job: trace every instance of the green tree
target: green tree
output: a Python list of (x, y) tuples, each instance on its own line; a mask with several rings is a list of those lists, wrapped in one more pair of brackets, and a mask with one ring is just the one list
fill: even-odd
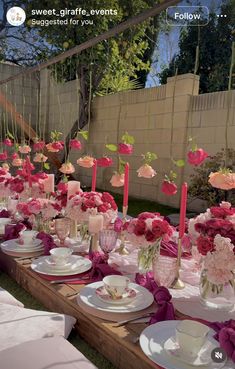
[(198, 42), (199, 44), (199, 68), (197, 72), (200, 76), (200, 93), (204, 93), (225, 90), (228, 88), (228, 78), (231, 59), (231, 48), (233, 37), (232, 30), (235, 23), (235, 0), (226, 0), (221, 6), (221, 14), (227, 14), (227, 17), (218, 17), (212, 12), (209, 17), (209, 23), (205, 26), (195, 27), (191, 21), (187, 27), (182, 27), (179, 43), (179, 53), (174, 56), (168, 67), (159, 74), (161, 84), (166, 82), (167, 77), (174, 76), (177, 67), (178, 69), (178, 74), (194, 72), (196, 49)]

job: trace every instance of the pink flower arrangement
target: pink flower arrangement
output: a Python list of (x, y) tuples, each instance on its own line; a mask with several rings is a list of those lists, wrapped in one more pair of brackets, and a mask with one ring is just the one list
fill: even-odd
[(170, 195), (175, 195), (177, 192), (177, 184), (176, 186), (175, 182), (167, 180), (164, 180), (161, 187), (161, 191), (167, 195), (172, 196)]
[(233, 245), (235, 245), (235, 208), (231, 206), (231, 204), (227, 202), (223, 202), (218, 206), (214, 206), (207, 210), (206, 212), (199, 215), (195, 218), (189, 220), (189, 224), (188, 229), (190, 237), (191, 235), (192, 242), (196, 243), (198, 250), (201, 255), (205, 256), (209, 252), (213, 252), (215, 248), (214, 240), (217, 235), (228, 238), (230, 239)]
[(64, 174), (71, 174), (75, 172), (75, 169), (71, 162), (67, 162), (63, 164), (62, 165), (59, 170), (61, 172)]
[(112, 159), (105, 156), (106, 157), (104, 157), (97, 159), (97, 163), (98, 167), (108, 167), (112, 165), (113, 164), (113, 160)]
[(201, 165), (205, 160), (208, 156), (208, 153), (201, 148), (194, 150), (190, 150), (187, 155), (189, 165), (190, 164), (196, 166)]
[(77, 195), (73, 196), (72, 198), (68, 200), (66, 211), (67, 216), (72, 219), (82, 222), (88, 221), (90, 215), (96, 212), (103, 215), (104, 219), (104, 224), (107, 225), (113, 220), (117, 217), (117, 206), (114, 200), (113, 196), (106, 192), (102, 193), (97, 192), (81, 192)]
[(83, 157), (82, 157), (77, 160), (77, 164), (82, 167), (85, 168), (89, 168), (93, 167), (94, 163), (94, 158), (90, 156), (85, 156)]
[(23, 144), (25, 145), (19, 146), (19, 152), (22, 154), (27, 154), (31, 152), (31, 149), (29, 145)]
[(155, 170), (148, 164), (146, 164), (142, 165), (137, 171), (138, 175), (138, 177), (148, 178), (152, 178), (157, 174)]
[(81, 150), (81, 148), (82, 146), (80, 141), (76, 139), (71, 139), (69, 145), (71, 149), (80, 150)]
[(137, 218), (132, 219), (128, 221), (124, 224), (125, 235), (128, 240), (134, 245), (140, 248), (148, 248), (152, 244), (160, 243), (161, 240), (168, 241), (173, 233), (173, 229), (165, 219), (158, 213), (153, 213), (145, 212), (140, 214)]
[(124, 186), (124, 176), (123, 172), (122, 174), (115, 172), (111, 178), (110, 182), (113, 187), (120, 187)]
[(133, 145), (131, 144), (123, 143), (119, 143), (118, 146), (118, 153), (124, 155), (129, 155), (133, 153)]
[(34, 198), (24, 202), (19, 202), (17, 205), (17, 209), (23, 218), (28, 218), (30, 217), (32, 221), (34, 221), (36, 217), (40, 215), (41, 216), (43, 220), (47, 220), (51, 219), (55, 217), (60, 213), (61, 209), (61, 208), (55, 201), (41, 198), (39, 199), (34, 199)]

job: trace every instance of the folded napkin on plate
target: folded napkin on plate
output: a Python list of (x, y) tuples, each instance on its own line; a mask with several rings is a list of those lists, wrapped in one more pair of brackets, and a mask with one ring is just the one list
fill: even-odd
[(167, 288), (162, 286), (158, 287), (156, 283), (153, 279), (152, 273), (146, 273), (146, 276), (138, 274), (136, 276), (136, 283), (137, 283), (146, 288), (153, 294), (154, 298), (154, 299), (158, 305), (158, 308), (156, 312), (152, 317), (149, 324), (153, 324), (161, 321), (170, 320), (174, 320), (175, 316), (174, 307), (171, 301), (172, 297)]
[(10, 212), (5, 209), (4, 209), (0, 211), (0, 218), (10, 218)]
[(24, 229), (26, 229), (25, 225), (22, 223), (18, 223), (16, 224), (8, 224), (5, 226), (5, 230), (4, 239), (6, 241), (19, 238), (19, 236), (20, 232)]
[(93, 280), (93, 282), (97, 281), (101, 281), (105, 276), (110, 275), (121, 275), (121, 273), (115, 270), (107, 263), (108, 259), (107, 256), (98, 252), (95, 252), (90, 255), (90, 259), (92, 262), (92, 269), (89, 274), (91, 279)]
[(56, 244), (54, 241), (53, 237), (51, 235), (44, 232), (39, 232), (36, 237), (36, 238), (41, 240), (43, 244), (44, 248), (44, 255), (50, 255), (50, 250), (58, 246)]
[(232, 359), (233, 362), (235, 362), (235, 320), (230, 320), (223, 323), (216, 322), (214, 323), (209, 323), (208, 325), (217, 332), (214, 338), (219, 341), (220, 345), (225, 351), (227, 353), (228, 357)]

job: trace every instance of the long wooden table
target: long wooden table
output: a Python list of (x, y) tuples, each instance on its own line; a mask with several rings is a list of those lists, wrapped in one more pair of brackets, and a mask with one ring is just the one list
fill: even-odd
[(55, 312), (68, 314), (74, 316), (77, 320), (76, 328), (80, 336), (89, 344), (102, 354), (119, 369), (145, 369), (160, 368), (144, 355), (138, 344), (132, 343), (146, 326), (146, 324), (128, 324), (122, 327), (115, 327), (114, 323), (105, 321), (86, 313), (83, 309), (80, 308), (76, 302), (76, 296), (67, 297), (67, 295), (74, 292), (79, 292), (83, 286), (79, 285), (72, 285), (68, 283), (64, 284), (51, 284), (46, 280), (41, 278), (38, 274), (31, 270), (30, 265), (30, 260), (26, 261), (20, 261), (12, 257), (5, 254), (0, 251), (0, 264), (3, 270), (28, 292), (39, 301), (48, 309)]

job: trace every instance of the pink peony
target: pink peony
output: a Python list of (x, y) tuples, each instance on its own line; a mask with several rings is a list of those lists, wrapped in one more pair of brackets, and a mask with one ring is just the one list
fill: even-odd
[(133, 145), (130, 144), (120, 143), (118, 145), (118, 153), (121, 154), (125, 155), (129, 155), (133, 153)]
[(2, 151), (4, 152), (0, 153), (0, 161), (4, 161), (7, 160), (8, 156), (6, 151)]
[(13, 141), (11, 139), (7, 138), (6, 139), (5, 138), (3, 142), (4, 144), (5, 145), (9, 147), (13, 146)]
[(80, 150), (81, 150), (82, 146), (80, 141), (76, 139), (71, 139), (69, 145), (71, 149)]
[(93, 167), (94, 163), (94, 158), (90, 156), (85, 156), (83, 157), (78, 159), (77, 162), (78, 165), (84, 168), (89, 168)]
[(152, 178), (157, 174), (155, 170), (149, 165), (147, 164), (142, 165), (137, 171), (138, 175), (138, 177), (148, 178)]
[(113, 160), (110, 158), (106, 157), (102, 157), (102, 158), (97, 159), (97, 163), (98, 167), (108, 167), (112, 165), (113, 164)]
[(173, 182), (166, 180), (164, 180), (162, 184), (161, 191), (167, 195), (175, 195), (177, 192), (177, 185)]
[(208, 153), (202, 149), (201, 148), (194, 151), (190, 150), (187, 155), (188, 159), (188, 163), (196, 166), (201, 165), (208, 156)]
[(19, 152), (22, 154), (27, 154), (31, 152), (31, 149), (29, 145), (23, 144), (25, 145), (19, 146)]
[(209, 182), (213, 187), (218, 188), (224, 190), (230, 190), (234, 188), (235, 188), (235, 173), (228, 173), (230, 172), (225, 173), (221, 171), (217, 172), (211, 172), (209, 176)]
[(39, 151), (43, 150), (45, 146), (45, 142), (43, 141), (37, 141), (39, 142), (35, 142), (33, 145), (33, 150), (35, 151)]
[(41, 153), (36, 153), (33, 159), (34, 162), (43, 163), (41, 162), (46, 162), (48, 158), (48, 157), (44, 155)]
[(62, 165), (59, 170), (61, 172), (64, 174), (70, 174), (75, 172), (75, 169), (71, 162), (67, 162), (63, 164)]
[(120, 187), (124, 186), (124, 174), (115, 173), (115, 175), (114, 173), (110, 181), (110, 182), (113, 187)]

